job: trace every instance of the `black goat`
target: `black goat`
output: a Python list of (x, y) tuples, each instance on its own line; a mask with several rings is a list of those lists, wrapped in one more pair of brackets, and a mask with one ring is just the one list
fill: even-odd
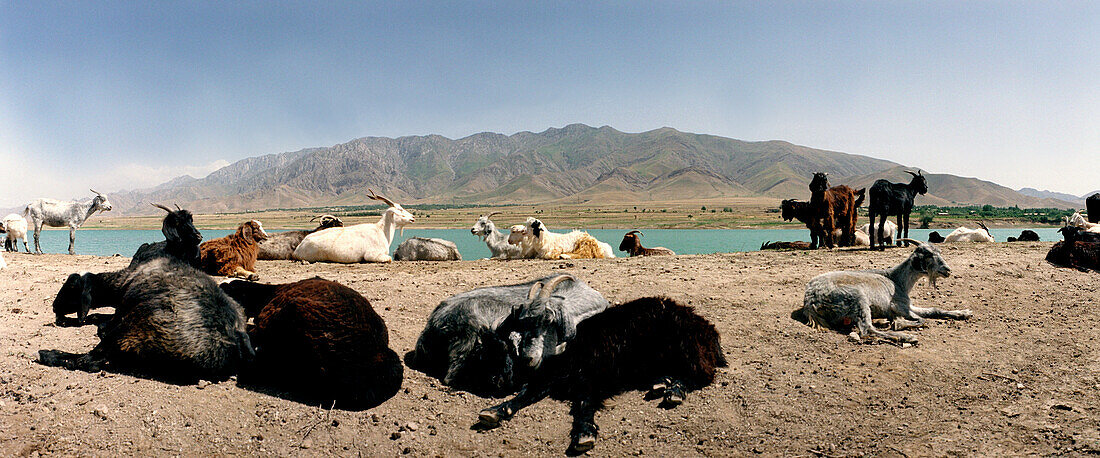
[(1086, 209), (1088, 217), (1088, 221), (1091, 223), (1100, 223), (1100, 193), (1095, 193), (1087, 198), (1086, 199)]
[(165, 237), (165, 241), (142, 244), (135, 253), (129, 265), (131, 268), (150, 260), (158, 258), (167, 258), (179, 261), (196, 268), (200, 266), (200, 258), (199, 245), (202, 240), (202, 234), (194, 227), (192, 214), (176, 205), (177, 210), (173, 211), (165, 206), (155, 203), (151, 205), (168, 212), (162, 223), (162, 233)]
[(341, 284), (318, 277), (282, 285), (268, 285), (236, 280), (220, 284), (221, 288), (244, 307), (246, 316), (255, 319), (249, 333), (257, 354), (253, 363), (241, 371), (240, 383), (284, 387), (300, 397), (325, 402), (334, 400), (345, 409), (364, 409), (378, 405), (395, 395), (402, 384), (403, 368), (400, 358), (389, 346), (387, 326), (368, 301), (356, 291)]
[(815, 229), (815, 217), (814, 210), (809, 202), (804, 202), (793, 199), (789, 199), (781, 201), (781, 218), (786, 221), (791, 221), (795, 219), (805, 224), (810, 231), (811, 241), (809, 248), (816, 249), (819, 245), (823, 245), (824, 241)]
[(1064, 239), (1068, 243), (1077, 241), (1088, 242), (1100, 242), (1100, 233), (1091, 232), (1075, 226), (1065, 226), (1057, 231), (1062, 234)]
[(1008, 237), (1007, 240), (1009, 242), (1020, 242), (1037, 241), (1041, 241), (1039, 236), (1035, 231), (1025, 229), (1021, 233), (1019, 237)]
[(934, 243), (942, 243), (945, 241), (945, 237), (938, 233), (938, 231), (933, 231), (928, 235), (929, 242)]
[[(928, 191), (927, 182), (919, 170), (917, 174), (906, 170), (913, 178), (910, 183), (892, 183), (884, 179), (880, 179), (874, 182), (869, 191), (870, 202), (868, 207), (870, 223), (869, 233), (870, 249), (886, 249), (883, 234), (886, 219), (893, 214), (898, 216), (898, 239), (908, 238), (909, 219), (914, 203), (914, 199), (917, 194), (925, 195)], [(876, 228), (876, 215), (881, 218)], [(876, 248), (876, 239), (879, 243)], [(907, 247), (909, 242), (905, 242)]]
[(641, 298), (606, 310), (583, 321), (578, 325), (577, 334), (561, 354), (546, 361), (514, 398), (482, 411), (474, 428), (485, 429), (496, 427), (522, 409), (548, 396), (558, 400), (570, 402), (573, 421), (569, 454), (580, 454), (594, 447), (598, 429), (594, 417), (596, 412), (604, 407), (604, 402), (614, 396), (632, 390), (649, 390), (647, 397), (663, 397), (663, 404), (671, 407), (682, 403), (686, 392), (699, 389), (713, 383), (717, 368), (726, 366), (718, 332), (710, 322), (695, 313), (691, 307), (683, 306), (668, 298)]
[(65, 296), (65, 303), (54, 302), (55, 311), (87, 309), (87, 303), (100, 304), (116, 301), (116, 313), (97, 330), (100, 341), (88, 354), (74, 354), (53, 350), (40, 350), (38, 361), (42, 364), (92, 372), (103, 370), (134, 370), (178, 381), (194, 382), (198, 379), (223, 380), (237, 373), (241, 366), (251, 360), (254, 354), (245, 326), (246, 319), (240, 306), (221, 290), (211, 277), (187, 265), (160, 258), (111, 274), (91, 274), (95, 280), (85, 280), (85, 284), (94, 285), (91, 290)]
[(1087, 271), (1091, 270), (1095, 271), (1100, 270), (1100, 243), (1076, 241), (1059, 241), (1052, 246), (1045, 258), (1047, 262), (1060, 267), (1073, 268), (1083, 271)]

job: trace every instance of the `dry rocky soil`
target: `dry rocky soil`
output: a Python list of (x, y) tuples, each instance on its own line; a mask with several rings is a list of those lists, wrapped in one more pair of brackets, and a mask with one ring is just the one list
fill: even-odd
[[(924, 280), (913, 290), (915, 304), (973, 310), (974, 318), (961, 322), (933, 321), (915, 332), (920, 342), (908, 349), (885, 343), (856, 344), (843, 334), (810, 328), (789, 318), (792, 310), (800, 306), (806, 281), (829, 270), (893, 266), (911, 251), (897, 247), (878, 254), (865, 251), (759, 252), (661, 258), (570, 261), (483, 261), (342, 265), (260, 261), (261, 281), (283, 283), (319, 275), (348, 285), (366, 296), (389, 326), (391, 345), (400, 355), (411, 349), (432, 308), (448, 296), (477, 287), (519, 282), (556, 272), (571, 271), (617, 303), (644, 296), (666, 295), (693, 306), (718, 327), (730, 367), (721, 370), (713, 386), (691, 393), (680, 407), (663, 411), (639, 392), (623, 394), (597, 416), (601, 434), (592, 455), (684, 455), (897, 456), (1080, 454), (1100, 452), (1100, 338), (1100, 275), (1053, 267), (1042, 260), (1051, 243), (944, 245), (941, 250), (954, 272), (934, 290)], [(0, 301), (0, 455), (28, 456), (51, 453), (86, 455), (265, 455), (472, 456), (561, 455), (568, 444), (568, 406), (551, 400), (541, 401), (498, 429), (482, 433), (471, 429), (479, 410), (499, 402), (443, 387), (438, 381), (406, 367), (402, 391), (380, 406), (359, 412), (306, 404), (238, 387), (234, 381), (181, 386), (124, 374), (75, 372), (37, 364), (34, 359), (41, 348), (83, 353), (96, 344), (95, 327), (55, 327), (49, 304), (69, 272), (118, 270), (129, 262), (125, 257), (8, 254)]]

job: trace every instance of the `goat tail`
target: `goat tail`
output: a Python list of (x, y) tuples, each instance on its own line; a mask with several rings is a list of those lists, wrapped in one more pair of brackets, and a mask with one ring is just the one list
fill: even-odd
[(866, 188), (861, 188), (854, 193), (858, 196), (855, 201), (854, 206), (857, 208), (861, 206), (865, 199), (866, 193)]

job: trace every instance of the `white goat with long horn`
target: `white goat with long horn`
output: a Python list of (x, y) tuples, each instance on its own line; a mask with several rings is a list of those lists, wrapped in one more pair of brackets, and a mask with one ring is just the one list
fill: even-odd
[(368, 189), (369, 193), (368, 198), (386, 203), (389, 207), (383, 213), (378, 222), (330, 228), (307, 235), (293, 252), (293, 259), (311, 262), (329, 262), (348, 263), (371, 262), (391, 262), (390, 247), (392, 243), (395, 229), (403, 227), (414, 222), (414, 216), (396, 203)]

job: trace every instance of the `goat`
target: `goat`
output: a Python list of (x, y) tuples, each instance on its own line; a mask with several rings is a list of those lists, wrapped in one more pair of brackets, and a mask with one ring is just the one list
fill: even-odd
[(924, 308), (911, 305), (909, 294), (919, 279), (926, 277), (934, 288), (937, 278), (950, 276), (951, 270), (937, 248), (930, 244), (910, 239), (900, 240), (918, 245), (908, 258), (893, 268), (857, 271), (835, 271), (816, 276), (807, 284), (803, 307), (792, 312), (791, 317), (812, 327), (824, 327), (848, 333), (854, 324), (861, 339), (865, 339), (869, 336), (877, 336), (905, 343), (915, 343), (918, 339), (905, 333), (879, 330), (872, 325), (872, 318), (883, 318), (892, 321), (895, 331), (919, 326), (928, 318), (965, 320), (972, 316), (971, 310), (944, 311), (938, 308)]
[(1019, 237), (1008, 237), (1007, 240), (1009, 242), (1021, 242), (1040, 241), (1039, 235), (1035, 232), (1031, 230), (1023, 230)]
[(15, 213), (5, 216), (2, 222), (5, 233), (6, 231), (5, 244), (5, 250), (11, 252), (18, 252), (18, 240), (22, 239), (25, 251), (30, 254), (27, 242), (27, 237), (28, 223), (24, 217)]
[[(917, 194), (923, 195), (928, 192), (927, 180), (918, 169), (918, 173), (907, 171), (913, 177), (910, 183), (892, 183), (884, 179), (880, 179), (874, 182), (869, 191), (870, 202), (868, 207), (869, 217), (872, 229), (869, 233), (870, 243), (870, 249), (885, 249), (884, 232), (885, 222), (890, 215), (897, 215), (898, 235), (907, 239), (909, 230), (909, 219), (914, 203), (914, 199)], [(880, 216), (881, 220), (875, 230), (876, 217)]]
[(1068, 243), (1078, 241), (1100, 243), (1100, 233), (1089, 232), (1075, 226), (1065, 226), (1057, 231), (1062, 234), (1064, 239)]
[(1089, 223), (1079, 212), (1075, 212), (1071, 215), (1073, 216), (1062, 218), (1066, 226), (1075, 226), (1089, 232), (1096, 232), (1100, 233), (1100, 223)]
[(388, 262), (392, 261), (389, 251), (395, 228), (402, 227), (415, 221), (414, 216), (394, 202), (369, 190), (368, 198), (386, 203), (389, 207), (376, 223), (366, 223), (324, 230), (307, 235), (294, 251), (293, 258), (308, 262), (315, 262), (319, 261), (345, 263), (374, 262)]
[(964, 227), (957, 228), (950, 233), (945, 238), (945, 242), (994, 242), (995, 240), (984, 223), (978, 221), (979, 229), (971, 229)]
[(1085, 200), (1088, 217), (1088, 222), (1093, 223), (1100, 223), (1100, 193), (1094, 193)]
[(760, 250), (805, 250), (810, 249), (810, 242), (796, 241), (791, 242), (785, 241), (772, 242), (768, 241), (762, 243)]
[[(510, 340), (520, 340), (520, 334), (501, 336), (497, 332), (506, 319), (513, 315), (513, 310), (528, 304), (530, 292), (534, 285), (553, 281), (556, 275), (518, 284), (480, 288), (455, 295), (442, 301), (431, 313), (423, 330), (418, 338), (414, 349), (405, 355), (405, 363), (411, 368), (440, 379), (445, 385), (483, 396), (513, 393), (518, 382), (524, 380), (526, 368), (513, 368), (513, 362), (518, 357)], [(574, 280), (560, 285), (555, 291), (555, 302), (560, 296), (562, 309), (579, 310), (602, 310), (610, 304), (600, 294), (582, 281)]]
[[(811, 232), (817, 232), (825, 245), (829, 248), (836, 246), (851, 246), (854, 242), (854, 233), (856, 229), (856, 209), (863, 199), (859, 196), (857, 204), (857, 195), (863, 196), (864, 190), (856, 191), (844, 185), (829, 187), (827, 173), (817, 171), (809, 185), (811, 192), (810, 208), (812, 213)], [(834, 229), (841, 230), (841, 235), (838, 240), (834, 234)]]
[(268, 238), (260, 243), (257, 259), (262, 260), (291, 260), (295, 249), (307, 235), (322, 230), (333, 227), (342, 227), (343, 223), (340, 219), (332, 215), (324, 215), (312, 218), (310, 222), (320, 218), (319, 226), (310, 230), (295, 230), (278, 233), (270, 234)]
[[(576, 326), (585, 319), (606, 309), (609, 304), (596, 291), (586, 292), (586, 300), (574, 300), (566, 303), (565, 296), (560, 295), (554, 296), (555, 289), (564, 282), (576, 283), (577, 279), (571, 275), (566, 274), (554, 277), (545, 283), (537, 282), (532, 285), (528, 293), (527, 303), (515, 308), (496, 331), (498, 335), (514, 336), (512, 342), (523, 368), (536, 368), (540, 366), (544, 358), (558, 354), (562, 351), (563, 347), (576, 333)], [(568, 284), (563, 290), (563, 294), (571, 289)]]
[[(893, 221), (885, 221), (884, 225), (883, 238), (884, 242), (888, 245), (892, 245), (897, 235), (898, 227)], [(871, 223), (867, 223), (857, 229), (857, 231), (860, 231), (869, 238), (871, 227)], [(869, 241), (866, 243), (860, 245), (869, 245)]]
[(620, 244), (619, 250), (626, 252), (632, 257), (637, 256), (672, 255), (676, 254), (670, 249), (663, 247), (645, 248), (640, 243), (639, 236), (645, 235), (639, 231), (633, 230), (624, 235), (623, 239)]
[(54, 302), (55, 313), (86, 310), (90, 304), (113, 303), (117, 312), (97, 330), (101, 341), (87, 354), (74, 354), (53, 350), (40, 350), (38, 362), (44, 365), (93, 372), (104, 370), (136, 370), (174, 380), (194, 382), (198, 379), (223, 380), (233, 375), (255, 355), (245, 327), (246, 319), (240, 306), (220, 289), (211, 277), (187, 265), (160, 258), (114, 273), (71, 275)]
[(395, 251), (392, 257), (393, 261), (461, 261), (462, 259), (455, 243), (447, 240), (436, 238), (413, 237), (401, 243)]
[(166, 258), (179, 261), (196, 268), (201, 267), (200, 245), (203, 235), (194, 227), (192, 214), (176, 205), (177, 210), (174, 211), (163, 205), (153, 203), (152, 205), (168, 212), (162, 222), (162, 230), (165, 240), (160, 242), (142, 244), (135, 253), (128, 266), (132, 267), (155, 258)]
[(387, 325), (362, 295), (342, 284), (317, 277), (288, 284), (267, 285), (237, 280), (224, 281), (219, 287), (244, 307), (246, 317), (255, 319), (249, 334), (256, 353), (253, 363), (242, 370), (239, 380), (244, 384), (271, 385), (286, 388), (304, 398), (338, 402), (346, 409), (363, 409), (376, 406), (396, 394), (402, 384), (403, 367), (397, 353), (390, 349)]
[(940, 234), (936, 231), (932, 231), (929, 235), (929, 242), (934, 243), (940, 243), (944, 242), (945, 238)]
[(1046, 261), (1056, 266), (1077, 269), (1083, 272), (1092, 270), (1096, 271), (1100, 270), (1100, 243), (1096, 242), (1072, 241), (1067, 240), (1057, 242), (1052, 246), (1045, 258)]
[(522, 226), (522, 230), (517, 232), (517, 226), (512, 226), (512, 233), (509, 237), (509, 243), (520, 246), (522, 254), (533, 253), (535, 257), (542, 259), (574, 259), (597, 258), (615, 258), (614, 252), (609, 244), (599, 241), (586, 232), (575, 230), (565, 234), (553, 233), (547, 230), (541, 221), (532, 217), (528, 217), (526, 223)]
[(83, 203), (72, 201), (61, 201), (43, 198), (32, 201), (24, 210), (23, 214), (24, 218), (29, 214), (34, 227), (34, 242), (36, 255), (42, 253), (39, 243), (40, 235), (43, 225), (53, 227), (68, 227), (70, 232), (68, 253), (71, 255), (75, 254), (75, 231), (93, 214), (97, 211), (109, 211), (113, 208), (106, 197), (94, 190), (90, 190), (97, 195), (91, 201)]
[(594, 416), (611, 397), (633, 390), (648, 390), (647, 399), (663, 397), (662, 406), (674, 407), (682, 403), (686, 393), (712, 384), (718, 368), (728, 366), (721, 347), (719, 334), (713, 325), (688, 307), (668, 298), (653, 297), (638, 299), (610, 308), (583, 321), (578, 326), (576, 335), (560, 355), (550, 359), (537, 371), (515, 397), (495, 406), (482, 410), (475, 428), (486, 429), (497, 427), (505, 420), (512, 418), (518, 411), (547, 397), (570, 403), (573, 417), (568, 455), (583, 454), (594, 447), (598, 431)]
[(497, 231), (495, 224), (489, 219), (493, 216), (502, 213), (497, 210), (486, 215), (480, 216), (471, 228), (471, 233), (476, 236), (484, 240), (491, 253), (491, 258), (496, 259), (517, 259), (521, 257), (519, 247), (508, 243), (508, 236), (503, 233)]
[(243, 278), (250, 280), (258, 280), (258, 276), (254, 271), (258, 253), (258, 243), (266, 239), (267, 235), (259, 221), (251, 220), (241, 224), (235, 233), (224, 237), (204, 242), (200, 245), (200, 261), (201, 269), (211, 275)]
[(791, 221), (796, 219), (805, 224), (807, 228), (811, 230), (810, 233), (811, 238), (810, 249), (815, 249), (819, 246), (824, 244), (824, 240), (820, 240), (820, 234), (814, 229), (813, 211), (809, 202), (804, 202), (792, 199), (788, 199), (781, 202), (781, 216), (784, 221)]

